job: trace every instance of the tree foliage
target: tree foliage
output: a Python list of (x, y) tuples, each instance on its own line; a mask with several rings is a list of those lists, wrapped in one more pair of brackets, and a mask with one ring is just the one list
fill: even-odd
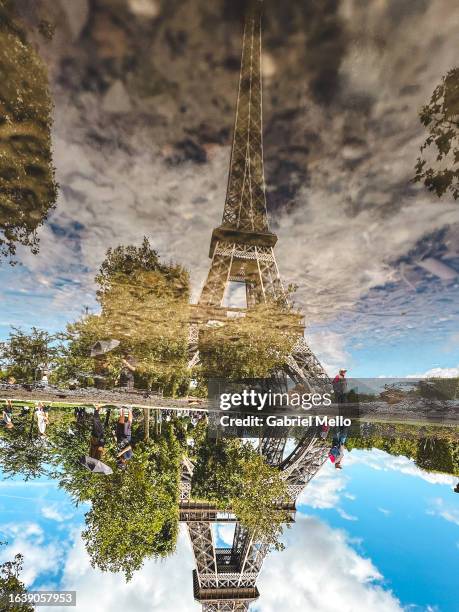
[(242, 525), (248, 529), (256, 540), (261, 539), (276, 549), (282, 549), (283, 545), (279, 542), (279, 538), (283, 531), (282, 525), (289, 519), (288, 513), (278, 505), (288, 503), (288, 498), (285, 483), (282, 479), (278, 470), (268, 465), (262, 456), (258, 454), (253, 454), (250, 458), (245, 460), (242, 466), (241, 477), (242, 485), (240, 489), (232, 499), (232, 508)]
[(13, 3), (9, 0), (0, 0), (0, 80), (2, 84), (0, 95), (0, 256), (6, 256), (13, 264), (17, 245), (29, 246), (34, 254), (38, 251), (37, 229), (46, 219), (48, 214), (55, 204), (57, 194), (51, 150), (51, 113), (52, 105), (48, 89), (46, 68), (34, 48), (27, 40), (24, 32), (13, 15)]
[[(10, 595), (23, 594), (27, 593), (25, 585), (20, 579), (20, 575), (23, 567), (23, 554), (16, 554), (13, 560), (4, 562), (0, 564), (0, 601), (5, 602), (7, 597)], [(9, 603), (7, 608), (5, 607), (9, 612), (34, 612), (35, 609), (33, 605), (26, 603)], [(0, 546), (6, 545), (6, 542), (0, 542)]]
[(30, 383), (35, 381), (38, 368), (49, 367), (54, 363), (57, 356), (57, 349), (54, 343), (55, 337), (43, 330), (33, 327), (29, 333), (23, 332), (20, 328), (12, 327), (8, 340), (0, 343), (0, 362), (5, 369), (8, 376), (14, 376), (18, 381)]
[(451, 428), (428, 426), (419, 427), (413, 424), (406, 425), (400, 424), (372, 424), (369, 435), (349, 436), (346, 442), (347, 450), (377, 448), (396, 456), (404, 456), (414, 460), (417, 465), (424, 470), (442, 472), (459, 476), (459, 444), (455, 430)]
[(201, 362), (201, 375), (208, 377), (222, 377), (235, 379), (264, 377), (283, 366), (300, 334), (299, 315), (276, 304), (261, 304), (245, 312), (245, 316), (226, 319), (224, 323), (204, 327), (199, 336), (199, 347)]
[(205, 439), (201, 444), (198, 450), (192, 481), (192, 497), (218, 503), (219, 508), (230, 510), (235, 513), (242, 525), (250, 531), (254, 538), (263, 540), (273, 547), (282, 548), (279, 539), (283, 529), (283, 525), (288, 519), (288, 515), (281, 506), (288, 501), (286, 486), (278, 469), (267, 464), (264, 458), (248, 443), (244, 444), (238, 439), (223, 439), (213, 440)]
[(148, 557), (165, 557), (175, 549), (178, 527), (178, 504), (181, 449), (173, 434), (173, 427), (164, 426), (161, 437), (140, 443), (139, 427), (133, 427), (132, 437), (135, 447), (133, 456), (122, 471), (116, 467), (117, 444), (109, 423), (106, 429), (105, 453), (102, 460), (114, 470), (110, 476), (93, 473), (80, 464), (79, 458), (89, 453), (92, 424), (92, 417), (88, 414), (79, 424), (68, 409), (51, 410), (46, 443), (30, 437), (28, 428), (22, 426), (20, 416), (14, 415), (15, 428), (11, 430), (0, 429), (0, 467), (10, 476), (20, 475), (26, 479), (46, 474), (57, 481), (77, 504), (85, 502), (92, 506), (85, 516), (86, 522), (83, 538), (93, 566), (106, 571), (123, 571), (128, 581)]
[(166, 556), (175, 550), (178, 526), (179, 457), (175, 441), (170, 436), (167, 443), (165, 440), (136, 445), (135, 456), (128, 462), (125, 470), (117, 470), (111, 475), (99, 480), (91, 498), (91, 508), (86, 515), (86, 527), (82, 534), (93, 567), (112, 572), (123, 571), (128, 581), (132, 578), (133, 573), (141, 568), (145, 559), (154, 557), (158, 558)]
[(455, 199), (459, 199), (459, 68), (454, 68), (447, 73), (435, 89), (428, 104), (423, 107), (420, 112), (420, 121), (428, 129), (428, 135), (421, 148), (421, 155), (418, 159), (415, 168), (415, 181), (424, 183), (428, 190), (434, 192), (439, 197), (449, 192)]
[(115, 249), (109, 249), (96, 280), (98, 287), (97, 296), (101, 309), (100, 314), (85, 316), (79, 321), (67, 327), (66, 342), (56, 375), (62, 381), (68, 376), (77, 377), (82, 373), (88, 376), (96, 373), (96, 362), (89, 357), (90, 349), (97, 341), (115, 339), (120, 342), (119, 346), (101, 359), (98, 365), (104, 373), (108, 386), (116, 384), (123, 365), (123, 358), (128, 355), (136, 361), (136, 380), (142, 387), (160, 386), (167, 395), (173, 395), (182, 388), (188, 389), (188, 320), (189, 280), (188, 273), (179, 265), (162, 263), (145, 237), (141, 246), (120, 246)]

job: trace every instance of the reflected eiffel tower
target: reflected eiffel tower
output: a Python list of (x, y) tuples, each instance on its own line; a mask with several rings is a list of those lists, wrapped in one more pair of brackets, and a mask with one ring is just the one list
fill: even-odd
[[(216, 504), (199, 502), (191, 500), (191, 483), (194, 467), (191, 461), (185, 459), (182, 464), (181, 498), (180, 505), (180, 520), (186, 523), (191, 542), (196, 565), (193, 575), (193, 592), (195, 600), (202, 604), (202, 612), (234, 612), (247, 611), (251, 603), (260, 597), (256, 582), (265, 558), (269, 551), (269, 546), (265, 541), (254, 539), (250, 532), (238, 522), (237, 517), (230, 511), (221, 512)], [(289, 502), (278, 507), (287, 513), (290, 522), (295, 522), (296, 501), (302, 490), (321, 468), (328, 455), (328, 447), (318, 435), (316, 428), (311, 428), (289, 456), (278, 465), (287, 486)], [(231, 548), (217, 548), (215, 544), (213, 523), (235, 523), (235, 529)]]
[[(224, 297), (232, 281), (245, 284), (246, 305), (248, 309), (271, 301), (288, 306), (288, 298), (280, 276), (274, 252), (277, 237), (269, 228), (266, 201), (263, 159), (262, 122), (261, 37), (261, 0), (253, 0), (247, 14), (244, 30), (238, 95), (227, 191), (221, 225), (213, 230), (210, 247), (211, 265), (196, 308), (196, 315), (190, 326), (190, 366), (198, 365), (199, 361), (198, 339), (200, 327), (211, 321), (223, 321), (234, 314), (234, 309), (223, 307)], [(329, 380), (326, 373), (302, 336), (298, 340), (285, 366), (286, 374), (309, 390), (322, 391), (328, 390)]]

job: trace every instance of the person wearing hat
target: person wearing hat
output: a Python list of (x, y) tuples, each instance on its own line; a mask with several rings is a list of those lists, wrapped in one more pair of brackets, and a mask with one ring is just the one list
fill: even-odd
[(335, 377), (332, 382), (336, 401), (338, 403), (344, 403), (346, 398), (347, 386), (346, 374), (347, 370), (345, 369), (340, 369), (338, 374)]

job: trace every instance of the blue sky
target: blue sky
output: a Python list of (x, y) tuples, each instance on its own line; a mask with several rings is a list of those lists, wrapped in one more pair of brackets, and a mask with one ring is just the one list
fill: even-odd
[[(286, 550), (272, 553), (266, 559), (258, 584), (261, 596), (254, 609), (259, 612), (271, 612), (280, 609), (291, 611), (313, 605), (315, 610), (327, 612), (335, 601), (344, 609), (358, 612), (369, 609), (386, 612), (396, 610), (454, 612), (459, 590), (454, 569), (459, 563), (459, 497), (451, 491), (456, 479), (447, 475), (424, 472), (404, 457), (392, 457), (381, 451), (354, 451), (346, 454), (343, 471), (337, 472), (328, 462), (301, 495), (298, 506), (297, 521), (285, 534)], [(50, 587), (77, 590), (80, 603), (75, 612), (83, 611), (97, 592), (102, 610), (136, 612), (149, 610), (182, 612), (197, 610), (192, 598), (191, 575), (193, 560), (187, 536), (181, 533), (176, 554), (162, 563), (148, 562), (127, 587), (121, 576), (103, 574), (91, 568), (79, 536), (83, 523), (84, 507), (75, 508), (55, 483), (40, 479), (25, 483), (18, 479), (4, 480), (0, 480), (1, 539), (9, 541), (9, 548), (2, 550), (2, 560), (18, 551), (25, 555), (24, 577), (29, 587), (40, 588)], [(231, 527), (219, 526), (218, 545), (227, 545), (231, 540)]]
[[(384, 577), (384, 586), (392, 590), (404, 606), (411, 605), (413, 610), (429, 610), (428, 606), (443, 611), (454, 611), (459, 595), (459, 587), (453, 569), (459, 561), (459, 497), (443, 479), (433, 483), (423, 478), (422, 472), (401, 458), (397, 460), (385, 457), (381, 451), (374, 451), (372, 461), (368, 459), (368, 451), (354, 451), (347, 458), (354, 456), (355, 463), (345, 466), (346, 488), (339, 495), (338, 508), (315, 508), (312, 513), (333, 527), (344, 529), (355, 542), (356, 550), (365, 557), (369, 557)], [(306, 503), (300, 506), (300, 511), (308, 514), (312, 512), (307, 504), (308, 494), (307, 488), (303, 496)]]
[(386, 376), (403, 377), (417, 374), (422, 375), (435, 368), (445, 370), (449, 368), (457, 368), (459, 364), (459, 344), (448, 343), (448, 339), (435, 341), (430, 336), (425, 334), (421, 330), (417, 330), (401, 342), (395, 342), (391, 339), (375, 341), (371, 338), (362, 346), (355, 348), (353, 342), (349, 343), (348, 351), (350, 358), (348, 368), (348, 375), (358, 377), (369, 377)]

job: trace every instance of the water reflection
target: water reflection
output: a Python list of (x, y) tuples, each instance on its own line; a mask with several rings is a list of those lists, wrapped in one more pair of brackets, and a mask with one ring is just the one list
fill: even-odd
[[(270, 550), (282, 550), (281, 536), (284, 529), (295, 522), (298, 498), (326, 463), (344, 468), (354, 449), (379, 448), (392, 455), (412, 458), (424, 470), (459, 475), (459, 431), (455, 428), (421, 425), (363, 423), (360, 427), (343, 428), (311, 427), (302, 431), (302, 435), (292, 431), (281, 438), (266, 436), (251, 440), (209, 438), (207, 413), (202, 410), (154, 410), (109, 406), (77, 406), (71, 410), (38, 403), (34, 406), (5, 401), (1, 428), (0, 465), (5, 476), (30, 479), (45, 475), (53, 479), (68, 493), (75, 504), (89, 503), (82, 537), (92, 565), (104, 571), (124, 573), (126, 580), (130, 580), (147, 559), (168, 557), (176, 549), (179, 521), (186, 526), (194, 553), (193, 594), (204, 610), (246, 610), (259, 596), (257, 579)], [(223, 524), (235, 525), (231, 545), (222, 547), (214, 529)]]

